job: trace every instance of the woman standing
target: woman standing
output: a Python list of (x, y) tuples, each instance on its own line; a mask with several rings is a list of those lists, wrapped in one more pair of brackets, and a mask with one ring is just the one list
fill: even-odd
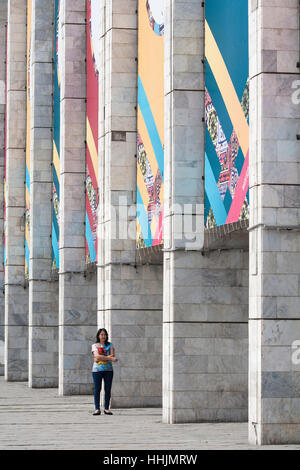
[(101, 415), (100, 406), (100, 395), (102, 383), (102, 379), (104, 380), (105, 396), (105, 401), (104, 414), (108, 415), (112, 415), (109, 409), (111, 394), (111, 389), (113, 377), (113, 373), (112, 362), (116, 362), (118, 360), (115, 356), (115, 350), (111, 342), (108, 341), (108, 334), (106, 329), (102, 328), (98, 330), (96, 337), (96, 343), (92, 345), (92, 352), (94, 356), (94, 362), (92, 372), (94, 383), (94, 395), (95, 411), (93, 415)]

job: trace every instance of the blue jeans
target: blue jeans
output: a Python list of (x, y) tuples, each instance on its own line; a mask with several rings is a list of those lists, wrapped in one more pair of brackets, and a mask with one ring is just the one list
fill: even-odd
[(113, 371), (101, 371), (97, 372), (92, 372), (94, 383), (94, 397), (95, 409), (98, 410), (100, 409), (100, 395), (102, 383), (102, 379), (104, 379), (105, 401), (105, 405), (104, 409), (109, 411), (109, 407), (111, 395), (111, 389), (113, 377)]

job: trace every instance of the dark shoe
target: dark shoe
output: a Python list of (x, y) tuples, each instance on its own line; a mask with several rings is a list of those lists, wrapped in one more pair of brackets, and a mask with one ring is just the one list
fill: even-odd
[(109, 415), (113, 415), (113, 413), (109, 411), (105, 411), (104, 409), (104, 414)]
[(96, 410), (93, 414), (94, 416), (101, 415), (101, 410)]

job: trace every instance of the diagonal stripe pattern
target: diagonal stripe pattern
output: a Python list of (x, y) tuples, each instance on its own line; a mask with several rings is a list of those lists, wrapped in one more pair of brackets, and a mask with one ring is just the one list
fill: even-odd
[(91, 0), (87, 1), (87, 24), (88, 22), (86, 41), (87, 39), (86, 84), (87, 89), (86, 122), (86, 203), (85, 225), (86, 263), (92, 263), (97, 261), (97, 213), (99, 201), (98, 182), (98, 134), (99, 94), (99, 74), (97, 67), (94, 48), (93, 47), (93, 38), (97, 40), (100, 33), (95, 29), (98, 23), (95, 19), (96, 12), (92, 7)]
[[(138, 126), (137, 149), (137, 248), (149, 247), (162, 244), (163, 240), (163, 208), (164, 186), (164, 69), (164, 23), (158, 24), (155, 20), (151, 11), (151, 3), (139, 0), (139, 21), (138, 42), (139, 52), (138, 65)], [(163, 9), (163, 1), (159, 0), (161, 9)]]
[(53, 98), (54, 102), (53, 109), (53, 191), (52, 214), (52, 264), (54, 268), (59, 269), (59, 235), (60, 191), (60, 89), (58, 63), (58, 35), (59, 13), (59, 0), (55, 0), (55, 34), (54, 63), (54, 93)]
[[(218, 43), (206, 18), (205, 25), (206, 86), (205, 101), (206, 129), (205, 158), (205, 224), (208, 228), (238, 221), (246, 204), (248, 210), (247, 194), (249, 186), (249, 126), (247, 121), (249, 110), (248, 106), (249, 90), (247, 77), (242, 100), (239, 99), (235, 86), (237, 82), (236, 70), (228, 59), (228, 45), (243, 54), (241, 61), (249, 61), (244, 42), (231, 44), (224, 41), (225, 47), (222, 42)], [(220, 41), (220, 26), (223, 22), (213, 21), (218, 14), (217, 10), (210, 10), (212, 0), (208, 0), (208, 11)], [(232, 8), (231, 17), (236, 14), (233, 8), (232, 0), (227, 0), (222, 5), (223, 9)], [(227, 139), (218, 115), (218, 108), (221, 114), (226, 132), (232, 129), (229, 141)], [(225, 52), (227, 64), (218, 45), (227, 48)], [(239, 77), (239, 89), (244, 76)], [(234, 70), (234, 80), (230, 74), (230, 70)], [(239, 35), (238, 27), (236, 27), (234, 34)], [(213, 105), (214, 96), (216, 100), (217, 107)]]

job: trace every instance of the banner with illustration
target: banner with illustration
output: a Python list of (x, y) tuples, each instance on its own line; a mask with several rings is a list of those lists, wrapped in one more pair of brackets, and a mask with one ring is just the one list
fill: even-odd
[(100, 2), (97, 0), (87, 0), (87, 66), (86, 70), (87, 74), (87, 92), (86, 115), (86, 222), (85, 226), (86, 232), (86, 263), (97, 262), (97, 213), (99, 201), (98, 180), (98, 127), (99, 105), (99, 82), (100, 60)]
[(164, 0), (139, 0), (138, 5), (138, 108), (137, 125), (138, 129), (137, 140), (137, 248), (144, 248), (163, 244), (163, 202), (164, 180)]
[(27, 69), (27, 74), (26, 81), (27, 79), (26, 101), (27, 111), (26, 134), (26, 165), (25, 188), (25, 258), (25, 277), (28, 278), (29, 276), (30, 244), (30, 151), (31, 143), (30, 139), (31, 135), (30, 133), (31, 123), (31, 112), (30, 91), (31, 63), (31, 52), (32, 30), (32, 0), (27, 0)]
[(53, 196), (52, 219), (52, 262), (53, 268), (59, 269), (59, 236), (60, 214), (60, 93), (62, 73), (62, 26), (63, 0), (55, 0), (55, 25), (54, 30), (55, 34), (54, 39), (55, 43), (54, 52), (54, 87), (53, 118)]
[(205, 225), (207, 229), (247, 219), (249, 214), (249, 70), (248, 38), (248, 0), (206, 0), (205, 5), (205, 117), (206, 121), (205, 138)]
[(7, 52), (8, 54), (7, 45), (7, 28), (6, 26), (5, 39), (5, 103), (4, 126), (4, 182), (3, 187), (4, 191), (3, 198), (3, 279), (5, 284), (5, 279), (6, 257), (6, 182), (7, 160), (7, 82), (8, 84), (7, 77), (7, 65), (8, 59)]

